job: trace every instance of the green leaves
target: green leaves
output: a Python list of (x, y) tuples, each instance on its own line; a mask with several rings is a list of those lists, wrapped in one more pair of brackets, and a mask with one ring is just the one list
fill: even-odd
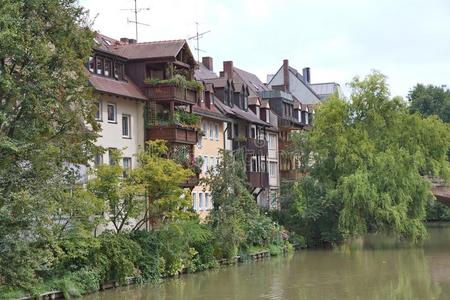
[[(376, 71), (363, 79), (355, 78), (350, 85), (353, 89), (350, 102), (334, 98), (322, 104), (316, 109), (315, 126), (305, 142), (307, 149), (297, 148), (297, 154), (305, 159), (313, 180), (306, 178), (294, 187), (295, 196), (291, 199), (293, 212), (299, 219), (297, 223), (302, 224), (298, 229), (308, 237), (326, 242), (338, 241), (346, 237), (363, 234), (369, 231), (383, 231), (415, 241), (422, 239), (427, 234), (421, 222), (425, 216), (425, 206), (431, 196), (428, 183), (422, 175), (434, 175), (448, 178), (449, 166), (446, 155), (450, 145), (450, 127), (434, 117), (426, 118), (409, 114), (403, 101), (399, 98), (390, 98), (385, 76)], [(310, 193), (311, 189), (324, 192)], [(336, 235), (329, 235), (336, 228)]]

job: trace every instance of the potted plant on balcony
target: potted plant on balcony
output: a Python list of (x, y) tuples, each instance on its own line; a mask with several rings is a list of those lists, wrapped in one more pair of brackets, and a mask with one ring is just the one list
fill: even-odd
[(177, 74), (172, 77), (173, 78), (161, 80), (163, 79), (146, 78), (145, 82), (146, 84), (154, 86), (161, 84), (172, 84), (178, 87), (188, 89), (195, 90), (199, 92), (203, 91), (204, 86), (201, 82), (194, 80), (190, 80), (186, 79), (186, 77), (180, 74)]
[(199, 128), (199, 125), (201, 118), (200, 116), (190, 113), (187, 112), (183, 110), (177, 110), (175, 113), (175, 119), (177, 124), (182, 126), (185, 127), (195, 128)]

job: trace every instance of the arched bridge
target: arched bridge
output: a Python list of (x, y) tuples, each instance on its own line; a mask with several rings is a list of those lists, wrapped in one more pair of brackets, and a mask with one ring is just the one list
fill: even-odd
[(431, 178), (432, 186), (432, 192), (434, 196), (435, 196), (437, 200), (449, 206), (450, 208), (450, 186), (446, 184), (442, 180), (435, 178)]

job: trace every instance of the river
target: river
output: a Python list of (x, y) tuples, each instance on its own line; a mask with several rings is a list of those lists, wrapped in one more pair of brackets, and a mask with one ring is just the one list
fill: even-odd
[(158, 285), (133, 286), (102, 292), (85, 297), (84, 300), (116, 300), (120, 299), (147, 300), (210, 299), (214, 300), (237, 299), (362, 299), (379, 299), (383, 300), (394, 299), (450, 299), (450, 224), (440, 225), (429, 225), (429, 237), (421, 247), (412, 247), (394, 242), (386, 237), (371, 236), (341, 248), (332, 250), (310, 250), (300, 251), (288, 256), (272, 258), (264, 261), (247, 263), (194, 274), (185, 275), (164, 281)]

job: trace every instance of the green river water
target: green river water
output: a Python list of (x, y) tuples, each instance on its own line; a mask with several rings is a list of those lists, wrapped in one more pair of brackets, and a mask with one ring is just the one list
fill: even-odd
[(423, 246), (414, 248), (394, 242), (387, 238), (372, 236), (341, 248), (332, 250), (310, 250), (300, 251), (288, 256), (272, 258), (264, 261), (225, 267), (216, 270), (186, 275), (164, 281), (157, 285), (132, 286), (98, 293), (82, 298), (86, 300), (116, 300), (120, 299), (147, 300), (210, 299), (214, 300), (237, 299), (378, 299), (450, 299), (450, 224), (440, 225), (429, 225), (429, 237)]

